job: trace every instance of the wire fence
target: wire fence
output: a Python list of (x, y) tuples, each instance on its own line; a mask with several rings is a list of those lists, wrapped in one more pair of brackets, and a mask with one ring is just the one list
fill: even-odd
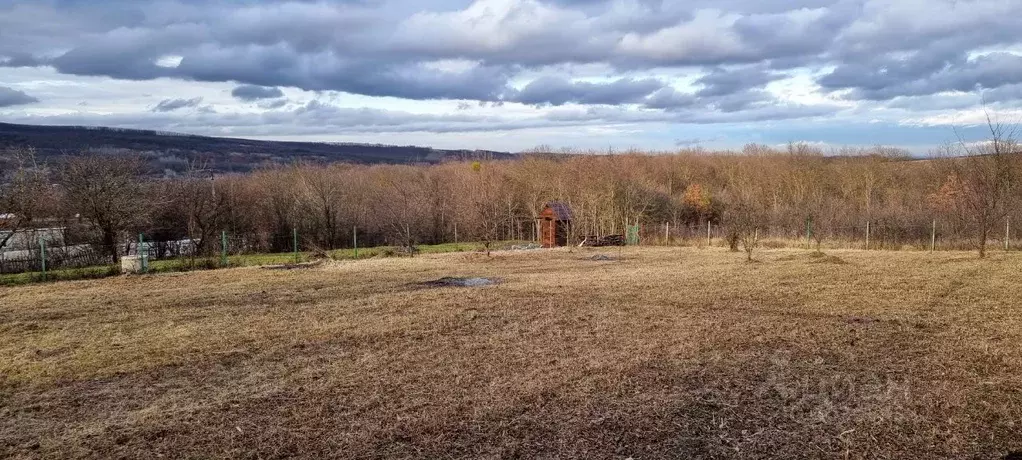
[(36, 229), (37, 238), (27, 239), (25, 244), (0, 251), (0, 275), (36, 272), (44, 279), (49, 272), (89, 268), (117, 272), (125, 268), (131, 271), (146, 271), (156, 269), (168, 271), (201, 268), (217, 268), (240, 264), (238, 256), (277, 254), (276, 260), (300, 262), (304, 258), (304, 253), (314, 249), (294, 229), (290, 235), (282, 234), (259, 237), (234, 236), (222, 231), (218, 236), (201, 239), (181, 239), (157, 241), (141, 233), (134, 239), (115, 244), (85, 243), (76, 243), (54, 231), (41, 232)]
[[(760, 248), (810, 248), (890, 250), (975, 250), (978, 246), (979, 238), (975, 231), (964, 229), (954, 224), (935, 220), (927, 224), (901, 224), (865, 223), (853, 226), (818, 226), (811, 223), (795, 231), (789, 226), (762, 227), (755, 230), (754, 240)], [(710, 222), (697, 225), (673, 225), (666, 223), (640, 225), (639, 235), (640, 244), (652, 245), (711, 246), (727, 246), (736, 237), (730, 228)], [(988, 250), (1000, 249), (1011, 250), (1022, 248), (1022, 243), (1009, 221), (1005, 221), (988, 233), (986, 244)]]
[[(310, 253), (326, 252), (315, 244), (316, 236), (305, 238), (299, 229), (283, 229), (267, 234), (233, 234), (223, 231), (201, 238), (155, 238), (151, 235), (169, 234), (158, 229), (128, 237), (115, 244), (84, 242), (66, 233), (63, 228), (26, 230), (0, 251), (0, 275), (31, 274), (34, 280), (59, 279), (62, 271), (89, 270), (96, 276), (128, 272), (175, 271), (249, 265), (296, 263), (307, 259)], [(976, 238), (955, 225), (934, 220), (929, 225), (868, 222), (855, 226), (825, 226), (807, 222), (804, 228), (793, 230), (793, 226), (764, 227), (756, 230), (755, 241), (758, 248), (844, 248), (882, 250), (972, 250), (978, 246)], [(730, 228), (711, 222), (696, 225), (673, 225), (669, 223), (643, 223), (629, 227), (626, 243), (643, 245), (736, 246), (740, 245)], [(989, 233), (987, 248), (1011, 250), (1022, 246), (1022, 241), (1017, 241), (1009, 221), (1000, 230)], [(350, 242), (357, 258), (359, 231), (354, 228)], [(77, 277), (82, 273), (71, 273)]]

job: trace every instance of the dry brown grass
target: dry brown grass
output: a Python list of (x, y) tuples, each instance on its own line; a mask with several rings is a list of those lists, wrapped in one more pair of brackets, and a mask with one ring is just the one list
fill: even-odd
[[(269, 458), (293, 457), (404, 458), (997, 458), (1022, 447), (1022, 293), (1018, 288), (1022, 254), (997, 254), (984, 262), (967, 253), (829, 251), (823, 264), (806, 251), (764, 251), (755, 265), (719, 249), (649, 248), (601, 251), (534, 251), (477, 258), (458, 254), (346, 262), (305, 270), (238, 269), (0, 288), (0, 457)], [(446, 276), (499, 277), (501, 284), (476, 288), (426, 288), (420, 283)], [(612, 255), (615, 261), (592, 260), (597, 252)]]

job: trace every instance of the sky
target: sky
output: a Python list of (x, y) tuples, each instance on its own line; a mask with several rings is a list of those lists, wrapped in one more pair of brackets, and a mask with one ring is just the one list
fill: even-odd
[(1022, 0), (341, 0), (327, 1), (185, 0), (0, 0), (0, 121), (27, 124), (105, 126), (264, 139), (411, 144), (437, 147), (520, 151), (546, 145), (553, 148), (674, 150), (683, 148), (736, 149), (747, 143), (775, 145), (804, 141), (826, 147), (888, 145), (923, 153), (951, 140), (981, 141), (987, 114), (1006, 124), (1022, 121)]

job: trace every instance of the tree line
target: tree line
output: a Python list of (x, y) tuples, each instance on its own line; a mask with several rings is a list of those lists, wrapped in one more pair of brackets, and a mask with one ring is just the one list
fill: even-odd
[(110, 258), (117, 259), (117, 246), (141, 232), (154, 241), (192, 240), (198, 252), (214, 252), (221, 231), (243, 238), (256, 251), (286, 251), (296, 229), (307, 246), (325, 249), (351, 247), (355, 231), (360, 245), (414, 245), (461, 241), (534, 240), (536, 217), (549, 200), (567, 202), (574, 214), (569, 240), (577, 242), (586, 236), (623, 234), (627, 225), (641, 225), (649, 236), (698, 237), (708, 225), (715, 226), (733, 249), (752, 252), (764, 237), (810, 239), (817, 247), (827, 239), (860, 239), (866, 222), (874, 227), (876, 247), (898, 241), (908, 243), (929, 240), (934, 220), (942, 222), (942, 237), (978, 250), (982, 257), (996, 228), (1020, 213), (1022, 165), (1011, 130), (991, 123), (991, 137), (986, 142), (949, 144), (928, 158), (913, 158), (904, 151), (888, 147), (848, 148), (829, 152), (802, 142), (779, 148), (751, 144), (738, 151), (689, 150), (668, 154), (551, 154), (537, 149), (515, 159), (419, 165), (300, 164), (272, 167), (244, 174), (212, 174), (202, 161), (193, 161), (186, 173), (175, 177), (156, 177), (142, 158), (119, 155), (68, 155), (47, 164), (36, 162), (30, 150), (7, 151), (0, 162), (0, 251), (15, 232), (35, 227), (63, 226), (68, 240), (110, 248)]

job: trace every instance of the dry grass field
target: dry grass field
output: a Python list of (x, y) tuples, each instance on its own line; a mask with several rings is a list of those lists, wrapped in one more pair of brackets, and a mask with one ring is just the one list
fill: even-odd
[[(0, 458), (283, 458), (287, 457), (350, 458), (1000, 458), (1022, 447), (1022, 254), (996, 254), (982, 262), (969, 253), (829, 251), (825, 258), (794, 250), (763, 251), (754, 264), (720, 249), (632, 248), (627, 249), (500, 252), (489, 258), (471, 253), (340, 262), (309, 269), (278, 270), (247, 268), (0, 288)], [(480, 287), (434, 287), (421, 283), (446, 276), (494, 276), (500, 284)], [(613, 260), (592, 260), (593, 254), (608, 254)]]

